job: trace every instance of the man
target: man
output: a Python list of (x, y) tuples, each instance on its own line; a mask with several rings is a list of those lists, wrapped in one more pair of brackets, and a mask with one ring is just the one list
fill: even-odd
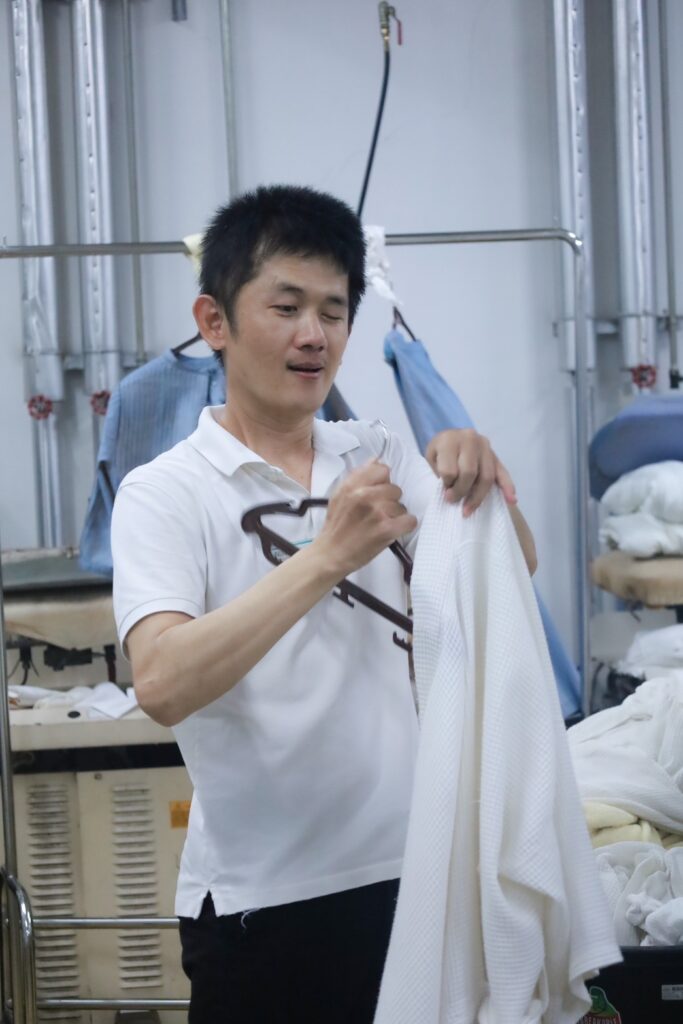
[[(194, 435), (125, 479), (117, 496), (113, 522), (115, 608), (120, 636), (130, 655), (138, 701), (152, 718), (174, 728), (195, 791), (176, 895), (185, 970), (192, 982), (190, 1024), (300, 1022), (363, 1024), (372, 1020), (391, 925), (407, 821), (417, 729), (405, 653), (393, 641), (391, 624), (366, 608), (348, 606), (332, 597), (336, 582), (352, 573), (359, 584), (396, 608), (406, 608), (401, 566), (387, 548), (395, 539), (414, 546), (420, 516), (439, 476), (451, 501), (465, 500), (467, 513), (476, 509), (494, 483), (503, 488), (528, 562), (533, 567), (533, 539), (516, 509), (513, 483), (484, 438), (471, 431), (444, 431), (430, 443), (428, 462), (367, 422), (325, 423), (314, 417), (333, 383), (364, 288), (364, 244), (360, 222), (342, 202), (309, 189), (274, 186), (243, 196), (217, 213), (203, 240), (201, 291), (193, 310), (201, 335), (226, 362), (228, 385), (227, 406), (204, 410)], [(257, 504), (300, 501), (310, 495), (330, 498), (329, 507), (275, 520), (272, 527), (301, 546), (298, 553), (273, 569), (256, 539), (241, 530), (242, 514)]]

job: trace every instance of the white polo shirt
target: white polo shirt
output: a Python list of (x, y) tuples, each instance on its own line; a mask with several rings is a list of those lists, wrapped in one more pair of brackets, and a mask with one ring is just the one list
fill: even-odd
[[(287, 633), (232, 690), (176, 725), (174, 732), (194, 787), (187, 839), (182, 856), (175, 913), (197, 918), (205, 895), (211, 892), (218, 915), (292, 902), (399, 877), (404, 848), (418, 726), (409, 681), (407, 654), (393, 642), (394, 625), (359, 604), (349, 607), (329, 593)], [(117, 492), (112, 523), (115, 613), (121, 644), (137, 621), (156, 612), (177, 611), (196, 617), (227, 604), (272, 570), (256, 536), (243, 533), (240, 518), (252, 506), (277, 501), (301, 501), (310, 494), (301, 486), (240, 443), (216, 421), (222, 410), (205, 408), (194, 435), (127, 476)], [(381, 430), (365, 422), (330, 423), (314, 420), (312, 496), (328, 497), (348, 472), (379, 454), (384, 439)], [(434, 477), (427, 463), (392, 434), (383, 457), (408, 509), (420, 519), (433, 488)], [(400, 564), (387, 550), (351, 578), (401, 612), (407, 599)], [(324, 521), (325, 509), (313, 509), (305, 517), (270, 517), (268, 522), (276, 532), (300, 545), (316, 537)]]

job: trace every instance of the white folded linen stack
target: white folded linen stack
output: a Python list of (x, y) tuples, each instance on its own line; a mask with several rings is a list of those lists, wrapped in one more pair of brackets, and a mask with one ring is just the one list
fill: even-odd
[(639, 558), (649, 558), (659, 555), (683, 555), (683, 462), (667, 461), (641, 467), (621, 477), (606, 491), (601, 500), (602, 507), (608, 514), (600, 531), (600, 539), (605, 544)]

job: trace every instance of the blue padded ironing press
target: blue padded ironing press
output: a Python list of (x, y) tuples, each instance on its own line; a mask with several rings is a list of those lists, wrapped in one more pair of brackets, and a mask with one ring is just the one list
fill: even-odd
[(638, 397), (596, 433), (589, 447), (590, 492), (595, 499), (601, 498), (607, 488), (624, 474), (645, 465), (668, 460), (683, 460), (683, 394), (670, 393)]

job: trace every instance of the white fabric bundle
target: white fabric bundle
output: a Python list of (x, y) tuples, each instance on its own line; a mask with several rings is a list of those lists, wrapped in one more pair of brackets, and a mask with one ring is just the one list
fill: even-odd
[(683, 833), (683, 672), (673, 672), (669, 676), (644, 682), (620, 705), (594, 714), (569, 730), (568, 737), (581, 799), (611, 804), (649, 822), (666, 832)]
[(384, 227), (364, 225), (363, 229), (366, 246), (366, 282), (371, 285), (380, 297), (389, 301), (395, 306), (399, 306), (401, 302), (395, 294), (390, 277), (390, 265), (386, 254), (385, 231)]
[(602, 848), (596, 855), (597, 864), (613, 917), (618, 939), (621, 945), (674, 945), (683, 943), (683, 848), (665, 850), (655, 845), (639, 842), (621, 842)]
[(601, 542), (612, 548), (618, 549), (637, 558), (650, 558), (658, 555), (677, 556), (683, 554), (683, 524), (669, 523), (659, 519), (649, 513), (640, 512), (631, 514), (607, 517), (599, 532)]
[(86, 718), (120, 718), (138, 706), (133, 687), (128, 687), (125, 693), (115, 684), (107, 681), (91, 686), (78, 686), (65, 690), (60, 690), (28, 686), (8, 687), (10, 706), (18, 708), (34, 708), (38, 710), (45, 708), (77, 708), (85, 713)]
[(620, 959), (576, 790), (553, 675), (531, 582), (503, 498), (493, 491), (473, 517), (463, 520), (461, 509), (445, 503), (439, 483), (421, 526), (411, 587), (415, 619), (414, 658), (421, 722), (421, 736), (399, 899), (375, 1020), (382, 1024), (574, 1024), (591, 1005), (583, 982), (598, 968)]
[(623, 659), (616, 665), (619, 671), (643, 678), (652, 678), (658, 675), (667, 675), (670, 668), (683, 670), (683, 624), (678, 624), (659, 629), (637, 632)]
[(646, 465), (625, 474), (609, 487), (601, 499), (603, 507), (609, 514), (618, 516), (640, 512), (649, 514), (665, 522), (683, 525), (683, 462), (675, 461), (665, 461), (659, 463)]
[(644, 466), (624, 475), (607, 489), (601, 500), (602, 506), (609, 514), (600, 531), (600, 539), (606, 544), (639, 558), (647, 558), (662, 554), (671, 556), (683, 554), (683, 462), (666, 461)]

